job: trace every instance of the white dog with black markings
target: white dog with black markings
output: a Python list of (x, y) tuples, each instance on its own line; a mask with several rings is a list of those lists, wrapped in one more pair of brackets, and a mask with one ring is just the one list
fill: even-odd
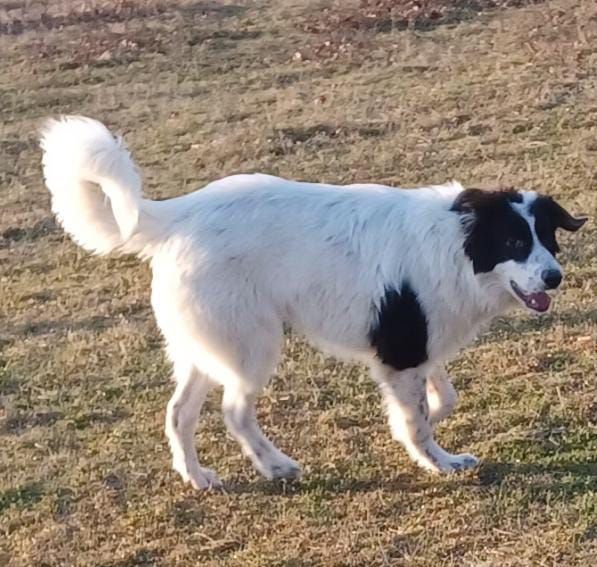
[(48, 121), (41, 139), (45, 180), (52, 196), (52, 207), (67, 232), (84, 248), (98, 254), (131, 253), (150, 260), (153, 274), (151, 302), (173, 364), (176, 389), (167, 409), (166, 426), (175, 470), (198, 490), (221, 485), (216, 473), (199, 465), (193, 437), (201, 408), (208, 392), (217, 385), (224, 387), (222, 408), (227, 428), (260, 473), (270, 479), (300, 477), (299, 465), (273, 445), (255, 421), (255, 401), (277, 366), (286, 324), (330, 352), (368, 364), (385, 400), (392, 432), (418, 464), (428, 470), (449, 472), (475, 466), (478, 460), (469, 454), (450, 455), (433, 438), (433, 424), (452, 412), (457, 396), (443, 369), (445, 362), (474, 337), (480, 326), (519, 303), (536, 313), (548, 310), (550, 299), (545, 290), (557, 288), (563, 276), (557, 260), (556, 228), (577, 231), (587, 220), (574, 218), (553, 200), (530, 191), (464, 189), (456, 182), (408, 191), (377, 185), (338, 186), (290, 181), (267, 175), (235, 175), (214, 182), (191, 194), (160, 202), (143, 198), (140, 177), (127, 149), (101, 123), (81, 116)]

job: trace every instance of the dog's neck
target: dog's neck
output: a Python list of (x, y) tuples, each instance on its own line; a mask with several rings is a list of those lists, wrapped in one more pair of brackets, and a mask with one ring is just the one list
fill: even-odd
[(489, 276), (485, 277), (474, 274), (469, 260), (463, 255), (451, 273), (444, 275), (439, 295), (435, 295), (436, 300), (427, 313), (432, 334), (430, 338), (431, 347), (436, 351), (435, 357), (446, 359), (456, 355), (459, 350), (472, 342), (483, 328), (488, 326), (495, 318), (504, 315), (518, 305), (509, 293), (496, 283), (492, 283)]

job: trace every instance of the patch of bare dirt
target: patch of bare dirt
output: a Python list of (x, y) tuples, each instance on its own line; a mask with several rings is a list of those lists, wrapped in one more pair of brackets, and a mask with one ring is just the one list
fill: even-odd
[(18, 35), (31, 30), (49, 30), (89, 23), (97, 24), (120, 23), (136, 18), (152, 17), (164, 13), (167, 9), (167, 5), (151, 0), (145, 3), (136, 2), (132, 0), (116, 0), (99, 4), (90, 5), (83, 3), (70, 5), (66, 4), (53, 10), (46, 6), (36, 6), (26, 12), (14, 6), (7, 10), (0, 23), (0, 34), (9, 35)]
[(367, 138), (380, 136), (391, 129), (391, 124), (383, 127), (375, 126), (346, 126), (342, 127), (325, 124), (317, 124), (317, 125), (305, 127), (296, 127), (275, 129), (272, 137), (268, 140), (271, 146), (270, 151), (275, 155), (283, 155), (291, 153), (301, 146), (308, 146), (314, 148), (320, 148), (332, 143), (346, 141), (353, 137)]
[(372, 33), (386, 32), (406, 29), (429, 30), (441, 25), (450, 24), (473, 18), (483, 12), (539, 3), (543, 0), (361, 0), (356, 6), (347, 7), (342, 1), (337, 1), (330, 7), (307, 18), (301, 25), (302, 30), (318, 37), (311, 45), (308, 56), (298, 52), (294, 58), (335, 59), (356, 49), (368, 47)]
[[(43, 59), (64, 59), (59, 64), (61, 69), (72, 69), (87, 65), (113, 65), (135, 61), (145, 55), (166, 54), (172, 42), (172, 34), (177, 33), (181, 22), (195, 22), (196, 26), (187, 41), (188, 45), (222, 39), (239, 40), (257, 36), (259, 32), (227, 32), (223, 30), (206, 30), (203, 25), (206, 20), (219, 21), (243, 12), (244, 6), (224, 5), (214, 1), (195, 2), (190, 0), (107, 0), (91, 3), (80, 1), (48, 3), (42, 0), (31, 2), (27, 9), (17, 4), (0, 6), (0, 35), (18, 36), (29, 32), (36, 32), (28, 43), (28, 52), (31, 57)], [(85, 29), (85, 33), (69, 40), (62, 36), (58, 42), (52, 31), (72, 30), (78, 27)]]
[(223, 5), (215, 0), (198, 2), (181, 0), (102, 0), (90, 3), (82, 0), (57, 2), (49, 4), (42, 0), (25, 3), (10, 3), (0, 6), (0, 35), (20, 35), (28, 31), (50, 30), (89, 24), (95, 25), (124, 23), (134, 20), (162, 17), (171, 17), (177, 14), (187, 19), (200, 19), (212, 16), (220, 18), (233, 16), (246, 10), (243, 6)]

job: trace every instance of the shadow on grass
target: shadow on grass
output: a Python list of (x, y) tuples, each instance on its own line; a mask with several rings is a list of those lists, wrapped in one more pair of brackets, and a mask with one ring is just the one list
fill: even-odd
[(96, 331), (111, 328), (116, 324), (116, 320), (103, 316), (94, 316), (77, 321), (69, 320), (59, 320), (31, 321), (18, 326), (13, 330), (13, 334), (17, 337), (40, 336), (55, 333), (63, 333), (85, 330)]
[[(21, 337), (41, 336), (54, 333), (63, 334), (79, 331), (99, 331), (109, 329), (122, 323), (122, 315), (128, 320), (135, 319), (143, 320), (151, 316), (150, 307), (144, 303), (125, 304), (122, 308), (115, 308), (109, 315), (93, 316), (78, 320), (68, 319), (53, 319), (33, 321), (28, 321), (9, 329), (9, 334), (3, 336), (2, 340), (11, 342)], [(46, 292), (35, 293), (27, 297), (40, 303), (53, 299), (52, 295)]]
[[(536, 464), (532, 463), (490, 463), (482, 463), (478, 469), (462, 474), (443, 476), (434, 476), (424, 473), (402, 473), (393, 477), (364, 479), (346, 478), (338, 476), (322, 478), (315, 476), (299, 481), (269, 481), (262, 479), (246, 482), (231, 482), (226, 484), (226, 492), (233, 494), (252, 494), (286, 496), (290, 497), (313, 492), (335, 494), (374, 492), (380, 490), (386, 492), (419, 492), (434, 488), (434, 495), (441, 495), (467, 487), (486, 487), (499, 486), (509, 477), (524, 475), (530, 479), (535, 476), (549, 476), (533, 483), (534, 488), (538, 490), (573, 492), (597, 489), (597, 463)], [(571, 479), (566, 481), (560, 480), (563, 475), (573, 475)]]
[(50, 217), (45, 217), (29, 227), (9, 227), (0, 234), (0, 248), (8, 248), (11, 243), (15, 243), (23, 241), (33, 242), (52, 234), (59, 234), (60, 230), (54, 218)]
[[(541, 483), (553, 485), (561, 484), (567, 487), (584, 486), (589, 485), (597, 490), (597, 463), (572, 463), (550, 464), (522, 463), (483, 463), (480, 467), (478, 473), (478, 479), (481, 486), (492, 486), (502, 484), (507, 477), (519, 475), (535, 476), (540, 475), (549, 475), (553, 482)], [(564, 475), (571, 475), (576, 478), (570, 482), (561, 483), (557, 480)]]
[(15, 488), (10, 488), (0, 493), (0, 515), (6, 510), (11, 507), (14, 506), (21, 509), (27, 508), (35, 504), (42, 498), (43, 492), (40, 484), (36, 483), (24, 485)]
[(434, 478), (422, 472), (418, 474), (403, 473), (393, 477), (383, 478), (360, 479), (337, 477), (328, 477), (324, 478), (313, 476), (300, 481), (269, 481), (262, 479), (251, 482), (231, 482), (226, 484), (226, 491), (233, 494), (254, 494), (288, 496), (317, 492), (334, 494), (353, 493), (367, 493), (381, 490), (389, 492), (418, 491), (425, 490), (432, 487), (442, 487), (449, 490), (467, 484), (476, 484), (475, 479), (468, 475), (464, 476), (456, 475), (450, 477)]
[(571, 310), (560, 313), (551, 313), (538, 317), (536, 316), (523, 319), (519, 319), (501, 318), (494, 323), (493, 328), (493, 332), (481, 338), (480, 341), (483, 344), (499, 341), (521, 335), (525, 333), (541, 331), (548, 329), (556, 323), (561, 323), (568, 327), (574, 327), (584, 324), (597, 323), (597, 309), (591, 309), (587, 311)]

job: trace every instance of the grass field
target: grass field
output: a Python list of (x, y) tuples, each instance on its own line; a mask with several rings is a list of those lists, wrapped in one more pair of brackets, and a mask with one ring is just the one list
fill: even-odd
[[(204, 566), (337, 565), (595, 565), (597, 554), (597, 228), (597, 9), (594, 2), (566, 0), (468, 14), (424, 28), (393, 26), (313, 30), (313, 20), (331, 18), (321, 2), (283, 0), (234, 3), (184, 0), (108, 1), (0, 1), (0, 565), (200, 565)], [(165, 406), (172, 389), (160, 337), (149, 307), (149, 267), (131, 258), (94, 258), (75, 246), (53, 221), (41, 176), (37, 131), (42, 118), (63, 113), (91, 114), (123, 134), (145, 174), (146, 192), (156, 199), (179, 195), (230, 173), (260, 171), (301, 179), (342, 183), (365, 181), (407, 186), (456, 178), (468, 186), (516, 185), (553, 194), (572, 211), (593, 217), (576, 236), (562, 236), (567, 279), (551, 314), (540, 318), (517, 312), (499, 321), (449, 366), (462, 398), (454, 417), (437, 430), (441, 443), (453, 451), (470, 451), (484, 459), (481, 468), (466, 474), (438, 478), (417, 470), (390, 436), (376, 391), (362, 367), (339, 364), (289, 335), (285, 359), (259, 406), (259, 420), (279, 445), (304, 465), (304, 479), (298, 484), (276, 484), (259, 479), (226, 432), (220, 418), (218, 394), (209, 399), (196, 440), (203, 460), (225, 479), (226, 493), (194, 493), (172, 472), (163, 426)]]

